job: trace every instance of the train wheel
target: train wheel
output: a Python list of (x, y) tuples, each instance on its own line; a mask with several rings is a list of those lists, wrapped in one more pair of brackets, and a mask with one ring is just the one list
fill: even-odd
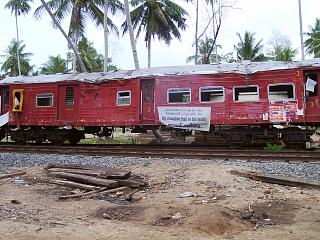
[(64, 140), (62, 139), (55, 139), (51, 141), (54, 145), (62, 145), (64, 142)]
[(72, 135), (68, 137), (68, 141), (72, 144), (74, 145), (80, 142), (81, 138), (78, 136)]
[(5, 136), (5, 130), (4, 129), (0, 129), (0, 142)]

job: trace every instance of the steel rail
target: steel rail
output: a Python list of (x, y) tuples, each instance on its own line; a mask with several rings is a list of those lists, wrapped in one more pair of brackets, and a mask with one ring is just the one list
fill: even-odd
[(0, 145), (0, 152), (38, 153), (47, 154), (79, 154), (81, 155), (120, 156), (151, 157), (172, 158), (212, 159), (220, 159), (229, 160), (233, 159), (251, 161), (255, 161), (259, 160), (264, 161), (276, 161), (274, 160), (292, 162), (320, 162), (320, 152), (310, 151), (294, 151), (272, 152), (264, 150), (250, 150), (220, 149), (211, 148), (207, 146), (181, 145), (178, 146), (174, 145), (78, 145), (63, 145), (59, 146), (49, 145), (7, 145)]

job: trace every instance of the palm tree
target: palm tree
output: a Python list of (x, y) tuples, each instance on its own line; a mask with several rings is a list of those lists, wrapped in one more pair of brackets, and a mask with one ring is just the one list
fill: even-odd
[[(214, 45), (214, 40), (211, 38), (206, 37), (204, 41), (202, 38), (199, 42), (199, 54), (196, 58), (196, 55), (191, 56), (186, 59), (187, 63), (197, 59), (196, 64), (207, 64), (211, 63), (215, 55), (210, 52), (210, 50), (212, 46), (213, 43)], [(210, 56), (207, 55), (211, 54), (210, 55)]]
[(317, 17), (314, 27), (310, 27), (310, 31), (305, 34), (309, 37), (304, 43), (307, 49), (307, 53), (312, 54), (313, 54), (315, 58), (319, 58), (320, 56), (320, 19), (318, 18)]
[(98, 54), (97, 50), (94, 47), (92, 42), (88, 41), (88, 39), (84, 37), (79, 41), (78, 46), (78, 50), (81, 58), (84, 63), (86, 68), (89, 72), (93, 72), (102, 71), (104, 67), (104, 59), (102, 54)]
[(126, 15), (127, 28), (129, 33), (130, 40), (132, 51), (135, 67), (136, 69), (140, 69), (140, 67), (137, 52), (135, 39), (133, 29), (131, 17), (130, 13), (129, 4), (128, 0), (124, 0), (125, 15)]
[(292, 61), (294, 57), (295, 57), (297, 53), (297, 49), (294, 49), (289, 46), (277, 46), (275, 50), (275, 55), (274, 60), (279, 61)]
[[(151, 41), (156, 35), (160, 41), (163, 40), (166, 44), (170, 44), (173, 36), (179, 39), (182, 37), (178, 29), (186, 29), (185, 18), (188, 14), (182, 7), (175, 3), (169, 0), (132, 0), (131, 5), (136, 8), (130, 12), (133, 25), (133, 29), (137, 30), (137, 37), (139, 36), (142, 30), (145, 30), (145, 39), (146, 45), (148, 49), (148, 67), (152, 66), (151, 65)], [(126, 20), (122, 25), (123, 33), (128, 32), (128, 25)]]
[[(32, 0), (9, 0), (5, 6), (5, 8), (7, 8), (11, 9), (11, 14), (13, 13), (15, 14), (16, 28), (16, 34), (18, 47), (17, 45), (16, 49), (19, 50), (19, 35), (18, 22), (17, 17), (21, 15), (21, 14), (25, 15), (26, 14), (30, 11), (31, 8), (28, 2), (32, 2)], [(18, 52), (17, 53), (17, 59), (18, 71), (19, 75), (21, 75), (20, 60)]]
[[(15, 39), (13, 39), (5, 51), (5, 60), (1, 68), (1, 72), (2, 71), (8, 76), (17, 76), (21, 74), (22, 75), (29, 75), (33, 68), (30, 64), (30, 58), (28, 58), (34, 54), (28, 52), (24, 52), (26, 45), (21, 43), (23, 42), (21, 40), (19, 44)], [(19, 74), (18, 61), (18, 57), (20, 60), (20, 72)]]
[(86, 72), (86, 71), (85, 67), (75, 46), (71, 40), (67, 35), (65, 31), (63, 29), (61, 25), (55, 17), (53, 13), (51, 11), (48, 5), (44, 0), (40, 0), (42, 4), (42, 5), (46, 10), (49, 15), (53, 21), (56, 27), (58, 27), (60, 31), (63, 35), (67, 41), (69, 45), (72, 49), (76, 57), (79, 62), (80, 66), (82, 72)]
[[(45, 3), (48, 7), (57, 21), (59, 23), (71, 14), (68, 36), (71, 38), (73, 42), (76, 46), (80, 38), (84, 36), (86, 19), (90, 19), (94, 21), (98, 25), (104, 26), (104, 12), (99, 8), (103, 8), (105, 12), (105, 10), (110, 10), (112, 14), (115, 14), (117, 10), (123, 10), (122, 3), (118, 0), (108, 0), (106, 3), (105, 0), (88, 0), (84, 1), (74, 0), (50, 0)], [(109, 17), (106, 21), (110, 29), (115, 31), (118, 35), (118, 29)], [(37, 8), (35, 12), (35, 17), (39, 18), (45, 7), (44, 3), (43, 5)], [(41, 0), (42, 4), (45, 0)], [(70, 40), (68, 42), (71, 47)], [(107, 49), (107, 43), (105, 43), (106, 47)], [(58, 25), (55, 23), (56, 27)], [(107, 38), (104, 39), (107, 41)]]
[(66, 60), (64, 59), (59, 55), (55, 56), (49, 56), (49, 60), (44, 64), (43, 63), (43, 67), (41, 67), (40, 72), (42, 74), (50, 74), (63, 73), (67, 73), (67, 67)]
[(262, 43), (262, 39), (257, 42), (259, 43), (256, 43), (256, 41), (255, 36), (254, 38), (255, 33), (251, 33), (247, 31), (246, 31), (243, 39), (239, 33), (236, 33), (240, 40), (236, 46), (234, 46), (234, 47), (236, 51), (238, 60), (242, 61), (243, 60), (259, 61), (263, 61), (267, 59), (266, 58), (262, 52), (261, 54), (263, 47)]

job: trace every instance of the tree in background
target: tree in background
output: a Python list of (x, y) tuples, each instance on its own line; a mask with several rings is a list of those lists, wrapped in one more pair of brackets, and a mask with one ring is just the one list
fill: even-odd
[(320, 19), (318, 18), (317, 17), (314, 27), (310, 27), (310, 31), (305, 34), (309, 37), (308, 38), (305, 42), (306, 49), (308, 54), (313, 54), (314, 58), (320, 58)]
[[(212, 53), (212, 45), (214, 44), (214, 40), (211, 38), (206, 37), (204, 40), (202, 38), (199, 42), (199, 53), (197, 59), (197, 63), (195, 64), (203, 64), (222, 63), (228, 63), (235, 62), (235, 60), (233, 57), (233, 52), (229, 53), (220, 55), (215, 54), (217, 53)], [(192, 61), (197, 57), (194, 55), (193, 56), (189, 56), (186, 60), (187, 64), (188, 63)], [(216, 46), (221, 48), (221, 46), (220, 45)]]
[[(31, 0), (11, 0), (6, 3), (5, 8), (7, 8), (11, 9), (11, 14), (14, 13), (15, 15), (16, 26), (16, 30), (17, 44), (18, 44), (16, 48), (17, 50), (20, 49), (19, 46), (19, 36), (18, 19), (17, 19), (21, 14), (25, 15), (26, 14), (30, 11), (31, 8), (29, 4), (28, 3), (33, 1)], [(16, 53), (17, 57), (17, 62), (18, 74), (21, 75), (20, 61), (19, 54), (18, 52)]]
[[(166, 0), (131, 0), (131, 5), (136, 8), (130, 12), (130, 14), (133, 25), (133, 29), (137, 30), (137, 37), (140, 35), (141, 31), (145, 30), (145, 35), (144, 40), (146, 44), (148, 51), (148, 67), (152, 66), (151, 65), (151, 44), (152, 38), (158, 37), (159, 41), (163, 41), (169, 45), (173, 37), (180, 39), (181, 35), (179, 29), (185, 30), (186, 26), (185, 22), (185, 18), (188, 14), (182, 7), (172, 1)], [(126, 20), (122, 25), (123, 33), (128, 32), (128, 25)]]
[(5, 76), (11, 76), (9, 77), (17, 76), (19, 75), (18, 62), (18, 56), (20, 60), (20, 67), (21, 75), (23, 75), (27, 76), (31, 72), (33, 68), (34, 67), (30, 65), (30, 58), (33, 54), (28, 52), (24, 52), (26, 45), (22, 43), (22, 41), (21, 40), (19, 44), (15, 39), (13, 39), (5, 51), (5, 60), (3, 64), (2, 63), (1, 71), (3, 71)]
[(268, 44), (272, 47), (269, 51), (270, 59), (272, 59), (278, 61), (292, 61), (294, 57), (295, 57), (297, 53), (297, 49), (294, 49), (290, 46), (292, 45), (290, 39), (285, 35), (278, 31), (273, 31), (272, 36), (268, 42)]
[[(206, 12), (209, 14), (209, 19), (206, 24), (206, 25), (200, 34), (199, 33), (199, 0), (196, 0), (196, 9), (195, 44), (195, 56), (197, 56), (199, 52), (199, 47), (200, 41), (203, 37), (205, 35), (209, 36), (213, 39), (213, 43), (208, 51), (207, 60), (204, 61), (209, 63), (209, 59), (212, 55), (216, 56), (215, 62), (219, 62), (219, 56), (217, 52), (218, 47), (217, 43), (217, 39), (221, 28), (223, 16), (227, 8), (228, 9), (232, 9), (236, 1), (220, 0), (205, 0), (205, 2), (209, 7)], [(196, 65), (199, 61), (196, 59), (194, 59)], [(215, 54), (210, 54), (213, 53)]]
[[(68, 0), (60, 1), (62, 0), (50, 0), (45, 3), (49, 8), (52, 12), (54, 17), (57, 21), (59, 23), (71, 14), (68, 37), (71, 38), (72, 43), (77, 45), (79, 40), (84, 36), (86, 19), (90, 19), (95, 22), (97, 26), (103, 26), (104, 20), (104, 14), (99, 7), (104, 8), (105, 6), (105, 0), (88, 0), (84, 1)], [(118, 0), (108, 0), (108, 8), (112, 14), (115, 14), (117, 10), (123, 10), (122, 3)], [(40, 17), (45, 7), (43, 0), (40, 1), (44, 4), (37, 8), (34, 15), (38, 18)], [(118, 30), (117, 28), (110, 18), (108, 18), (107, 21), (109, 29), (114, 30), (118, 35)], [(68, 40), (69, 46), (72, 46), (69, 41)], [(55, 24), (58, 28), (58, 25), (55, 21)], [(81, 68), (81, 61), (80, 66)]]
[(196, 59), (196, 64), (208, 64), (212, 62), (213, 58), (216, 58), (210, 52), (210, 50), (213, 44), (214, 40), (212, 38), (208, 38), (206, 35), (205, 39), (200, 39), (199, 44), (199, 51), (198, 56), (194, 55), (187, 58), (186, 61), (188, 63)]
[(297, 49), (294, 49), (288, 46), (280, 46), (275, 49), (275, 56), (273, 58), (274, 60), (279, 61), (292, 61), (294, 57), (295, 57), (297, 53)]
[(237, 37), (238, 36), (240, 41), (234, 47), (236, 51), (237, 56), (237, 60), (241, 61), (243, 60), (260, 61), (264, 61), (267, 59), (262, 52), (263, 47), (262, 43), (262, 39), (260, 40), (256, 43), (256, 41), (255, 36), (254, 38), (255, 33), (251, 33), (247, 31), (246, 31), (243, 38), (241, 37), (240, 33), (237, 33)]
[(50, 74), (63, 73), (67, 73), (67, 63), (65, 59), (64, 59), (59, 55), (55, 56), (49, 56), (49, 60), (44, 64), (43, 63), (43, 67), (40, 68), (40, 73), (43, 74)]
[(104, 58), (102, 54), (98, 54), (97, 50), (94, 47), (93, 42), (88, 41), (88, 39), (84, 37), (82, 37), (78, 44), (78, 50), (81, 58), (84, 63), (86, 68), (88, 72), (94, 72), (103, 71), (103, 68)]

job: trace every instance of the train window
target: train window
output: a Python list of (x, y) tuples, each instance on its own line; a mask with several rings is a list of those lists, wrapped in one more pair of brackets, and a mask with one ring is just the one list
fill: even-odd
[(257, 101), (259, 100), (259, 96), (258, 87), (256, 86), (241, 86), (237, 87), (234, 87), (234, 101), (238, 102), (244, 102)]
[(223, 102), (224, 100), (224, 88), (222, 87), (201, 87), (200, 90), (200, 102)]
[(53, 94), (49, 93), (45, 93), (47, 94), (37, 94), (36, 97), (36, 106), (39, 107), (52, 107), (53, 105)]
[(117, 94), (117, 106), (123, 106), (130, 105), (131, 103), (131, 91), (119, 91)]
[(74, 88), (72, 87), (67, 87), (66, 90), (66, 97), (65, 101), (66, 105), (74, 105)]
[(191, 101), (191, 89), (187, 88), (180, 88), (178, 89), (168, 89), (168, 103), (190, 103)]
[[(311, 91), (307, 90), (306, 93), (307, 97), (311, 97), (318, 96), (318, 83), (317, 74), (308, 74), (306, 77), (306, 85), (309, 85), (307, 84), (308, 82), (308, 78), (309, 80), (310, 78), (309, 83), (313, 83), (311, 82), (314, 81), (313, 84), (314, 84), (313, 91)], [(309, 87), (307, 86), (306, 86), (307, 88)], [(314, 83), (315, 81), (315, 85)], [(313, 81), (310, 81), (311, 80)]]
[(3, 89), (3, 104), (5, 105), (9, 105), (9, 90), (7, 89)]
[(24, 97), (24, 90), (22, 89), (15, 89), (12, 91), (13, 101), (13, 107), (12, 111), (15, 112), (22, 112), (22, 109)]
[(283, 100), (294, 99), (295, 98), (294, 89), (294, 85), (292, 84), (271, 84), (269, 85), (268, 86), (268, 99), (272, 101), (279, 101)]
[(153, 101), (154, 94), (153, 87), (153, 83), (149, 83), (145, 85), (144, 94), (144, 101), (147, 103), (152, 103)]

